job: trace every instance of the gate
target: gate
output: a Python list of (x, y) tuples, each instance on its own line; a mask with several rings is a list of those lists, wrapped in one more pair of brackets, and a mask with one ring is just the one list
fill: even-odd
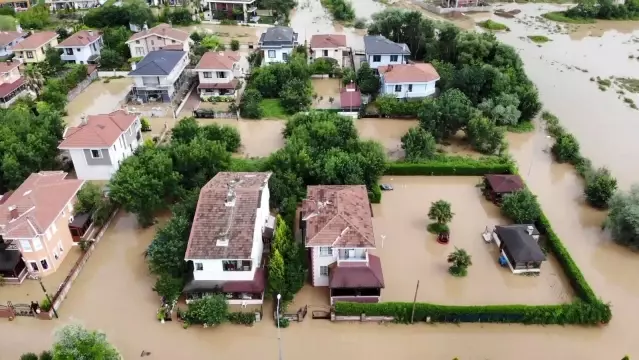
[(34, 316), (34, 312), (32, 306), (29, 304), (11, 304), (11, 302), (8, 302), (8, 306), (13, 308), (13, 309), (15, 316)]

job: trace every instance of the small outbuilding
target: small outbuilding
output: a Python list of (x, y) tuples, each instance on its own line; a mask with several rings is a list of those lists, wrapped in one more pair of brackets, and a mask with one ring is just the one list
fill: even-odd
[(496, 204), (501, 203), (503, 196), (525, 189), (525, 184), (519, 175), (501, 174), (489, 174), (484, 176), (484, 188), (483, 192), (486, 199)]
[(361, 93), (357, 88), (355, 84), (352, 83), (347, 85), (341, 90), (340, 95), (340, 109), (344, 112), (359, 112), (360, 108), (362, 104)]
[(517, 225), (500, 226), (496, 226), (493, 235), (493, 239), (499, 248), (501, 256), (505, 259), (508, 266), (512, 272), (516, 274), (527, 273), (539, 273), (542, 261), (546, 261), (546, 257), (538, 243), (540, 232), (531, 224), (515, 224)]

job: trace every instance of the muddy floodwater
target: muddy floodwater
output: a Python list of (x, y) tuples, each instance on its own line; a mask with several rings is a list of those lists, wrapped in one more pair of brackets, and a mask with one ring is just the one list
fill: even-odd
[(133, 83), (132, 79), (128, 78), (112, 79), (107, 83), (103, 80), (99, 79), (91, 84), (73, 100), (69, 103), (66, 109), (68, 114), (66, 118), (67, 124), (71, 126), (77, 125), (83, 116), (101, 114), (107, 113), (117, 109), (122, 105), (126, 95), (130, 90)]

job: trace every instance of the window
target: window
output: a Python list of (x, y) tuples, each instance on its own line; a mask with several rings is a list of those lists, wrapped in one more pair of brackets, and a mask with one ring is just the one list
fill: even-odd
[(66, 48), (65, 50), (67, 55), (73, 55), (73, 49), (71, 48)]
[(252, 266), (252, 261), (250, 260), (225, 260), (222, 262), (223, 266), (223, 270), (226, 271), (250, 271)]
[(60, 253), (64, 252), (64, 249), (61, 242), (58, 243), (58, 248), (60, 252)]
[(381, 62), (381, 55), (373, 55), (373, 62)]
[(57, 231), (57, 227), (54, 222), (51, 226), (52, 232), (52, 234), (55, 234)]
[(332, 256), (332, 248), (330, 247), (320, 247), (320, 256)]
[(136, 44), (140, 44), (140, 41), (138, 40), (136, 40)]
[(59, 259), (59, 256), (57, 251), (55, 249), (53, 253), (54, 255), (54, 259), (57, 260)]
[(80, 61), (80, 64), (84, 64), (84, 61)]
[(117, 150), (116, 146), (117, 144), (118, 143), (114, 144), (113, 149), (115, 152)]
[(141, 47), (136, 47), (136, 55), (140, 56), (144, 55), (144, 49)]
[(174, 40), (172, 40), (172, 43), (175, 44), (177, 42)]
[(80, 48), (76, 48), (77, 53), (78, 52), (81, 52), (81, 49)]
[(42, 249), (43, 247), (42, 243), (40, 239), (36, 237), (36, 238), (33, 239), (33, 247), (35, 251), (38, 251)]
[(401, 92), (402, 88), (402, 85), (395, 85), (395, 92)]
[(328, 56), (328, 50), (323, 50), (323, 56), (326, 57)]
[(48, 263), (46, 259), (42, 259), (40, 262), (41, 265), (43, 270), (47, 270), (49, 267)]
[(268, 56), (269, 58), (273, 58), (277, 57), (275, 55), (275, 50), (268, 50)]
[(218, 71), (217, 73), (216, 71), (217, 78), (226, 78), (226, 73), (222, 71)]
[(98, 50), (96, 48), (96, 44), (94, 43), (93, 42), (92, 47), (94, 51)]
[(320, 266), (320, 276), (328, 276), (328, 266)]
[(37, 263), (38, 262), (30, 261), (29, 263), (33, 272), (38, 272), (39, 270)]
[(47, 240), (50, 240), (51, 238), (51, 233), (49, 229), (48, 228), (45, 232), (45, 234), (47, 238)]
[(98, 149), (93, 149), (89, 151), (91, 151), (91, 154), (92, 158), (102, 158), (102, 151)]
[(408, 92), (412, 92), (413, 88), (413, 86), (414, 85), (410, 84), (408, 86)]
[(282, 53), (282, 57), (284, 61), (288, 61), (288, 55), (290, 54), (286, 53)]
[(203, 271), (203, 263), (195, 263), (195, 270), (198, 271)]
[(391, 55), (390, 57), (390, 61), (393, 62), (397, 62), (398, 60), (398, 55)]
[(33, 52), (32, 51), (28, 51), (26, 52), (27, 58), (31, 59), (34, 58)]
[(29, 240), (20, 240), (20, 245), (22, 249), (23, 252), (32, 252), (33, 250), (31, 246), (31, 244)]
[(151, 41), (151, 45), (154, 45), (154, 41), (152, 39)]
[(212, 78), (212, 73), (210, 72), (203, 72), (203, 77), (206, 78)]

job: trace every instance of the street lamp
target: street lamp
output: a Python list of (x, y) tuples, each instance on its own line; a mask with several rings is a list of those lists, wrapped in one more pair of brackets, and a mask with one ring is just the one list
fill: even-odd
[(278, 332), (278, 344), (279, 360), (282, 360), (281, 336), (280, 321), (280, 306), (281, 294), (278, 293), (276, 297), (277, 299), (276, 317)]

